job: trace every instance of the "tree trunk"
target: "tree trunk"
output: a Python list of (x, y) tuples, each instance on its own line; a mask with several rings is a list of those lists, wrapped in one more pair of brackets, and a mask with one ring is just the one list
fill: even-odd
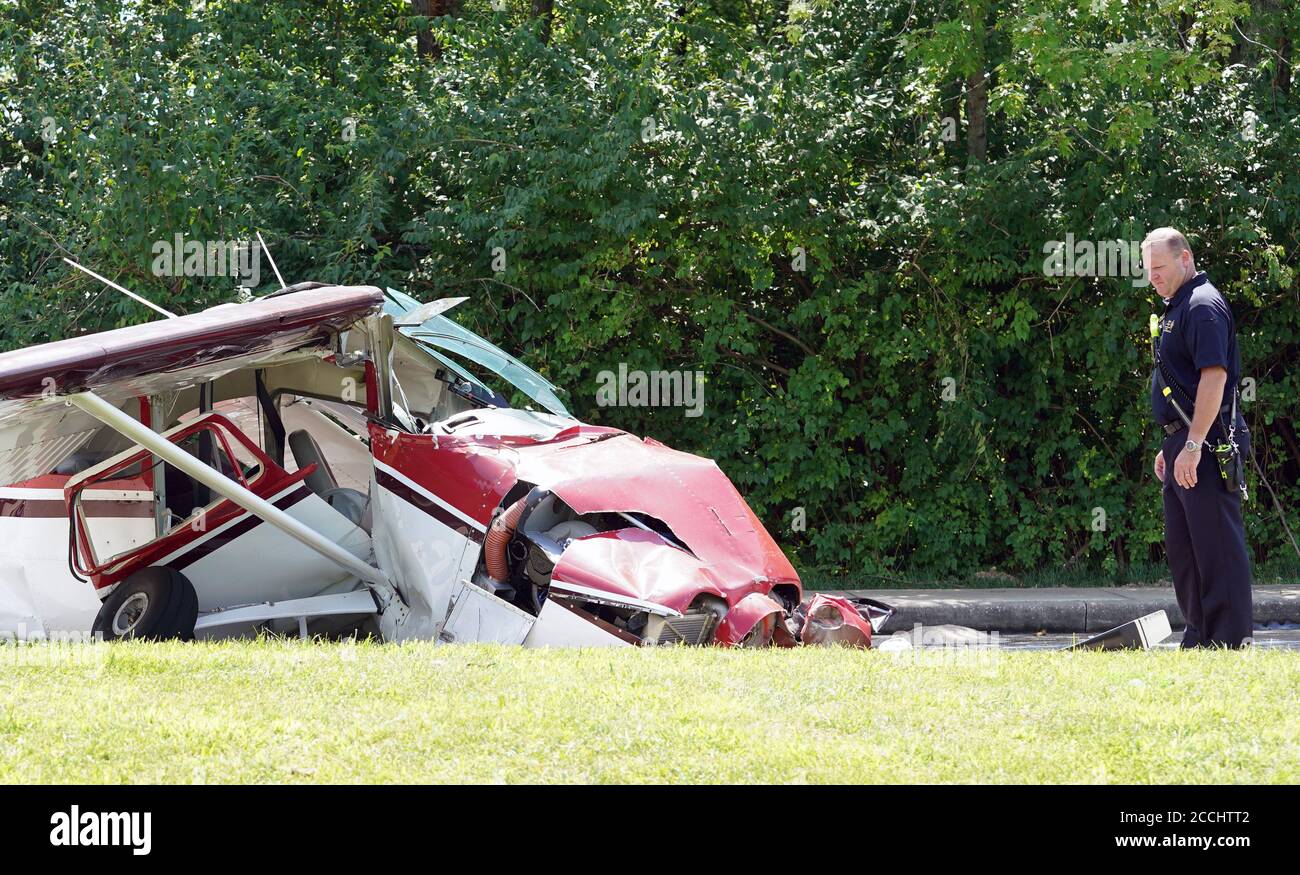
[(984, 3), (972, 2), (970, 6), (970, 22), (973, 38), (972, 52), (973, 60), (973, 70), (966, 79), (967, 154), (968, 162), (984, 162), (987, 152), (987, 117), (989, 66), (986, 54), (986, 8)]
[(941, 109), (940, 128), (940, 136), (946, 160), (960, 164), (961, 152), (960, 140), (963, 136), (961, 126), (962, 93), (965, 82), (963, 78), (959, 77), (946, 82), (941, 91), (940, 104)]
[(1291, 41), (1288, 34), (1284, 31), (1278, 44), (1278, 53), (1281, 57), (1278, 61), (1274, 76), (1274, 88), (1285, 96), (1289, 95), (1291, 83)]
[(1180, 43), (1182, 48), (1186, 51), (1191, 51), (1191, 31), (1196, 21), (1195, 17), (1191, 13), (1183, 12), (1179, 12), (1178, 30)]
[[(413, 15), (431, 18), (447, 15), (458, 15), (463, 0), (410, 0)], [(417, 51), (422, 56), (427, 56), (436, 60), (441, 58), (442, 48), (434, 37), (431, 29), (426, 27), (417, 32)]]
[(532, 12), (534, 17), (541, 19), (541, 41), (545, 44), (549, 44), (552, 29), (553, 17), (553, 0), (532, 0)]
[(988, 80), (987, 73), (980, 70), (967, 79), (966, 111), (967, 121), (967, 151), (969, 160), (982, 161), (986, 160), (987, 150), (987, 84)]

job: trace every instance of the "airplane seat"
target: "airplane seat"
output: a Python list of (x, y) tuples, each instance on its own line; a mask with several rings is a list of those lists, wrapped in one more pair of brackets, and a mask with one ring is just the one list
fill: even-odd
[(305, 429), (300, 429), (288, 434), (287, 443), (300, 470), (314, 463), (317, 469), (307, 476), (304, 481), (311, 490), (353, 523), (369, 533), (368, 497), (358, 490), (340, 486), (314, 437)]
[[(161, 463), (158, 467), (162, 470), (167, 509), (172, 513), (173, 522), (188, 519), (198, 507), (206, 505), (213, 497), (208, 489), (195, 481), (185, 473), (166, 463)], [(204, 496), (208, 500), (201, 501)]]

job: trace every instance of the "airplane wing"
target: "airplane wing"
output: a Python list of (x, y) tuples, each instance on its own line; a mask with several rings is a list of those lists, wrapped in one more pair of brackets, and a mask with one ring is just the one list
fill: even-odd
[(331, 337), (361, 319), (381, 311), (384, 298), (381, 289), (365, 286), (326, 286), (241, 304), (225, 304), (194, 314), (58, 341), (0, 354), (0, 485), (18, 483), (49, 473), (103, 429), (103, 423), (64, 401), (64, 396), (90, 390), (114, 406), (123, 407), (135, 398), (190, 388), (236, 370), (251, 368), (299, 353), (309, 355), (326, 351)]

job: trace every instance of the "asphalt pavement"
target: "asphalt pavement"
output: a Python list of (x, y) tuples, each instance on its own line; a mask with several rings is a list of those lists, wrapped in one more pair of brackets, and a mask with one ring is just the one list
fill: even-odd
[[(1088, 636), (1075, 634), (1057, 633), (1034, 634), (1024, 633), (1012, 633), (998, 636), (999, 647), (1004, 650), (1053, 650), (1062, 649)], [(1257, 628), (1253, 637), (1253, 646), (1266, 649), (1300, 650), (1300, 627), (1292, 628)], [(1176, 630), (1172, 635), (1151, 648), (1157, 650), (1174, 650), (1178, 648), (1182, 635)]]
[[(1108, 587), (925, 589), (874, 589), (823, 591), (832, 594), (870, 598), (891, 605), (896, 611), (882, 630), (882, 634), (912, 630), (916, 623), (926, 627), (950, 624), (1003, 635), (1090, 634), (1104, 631), (1155, 611), (1165, 610), (1175, 634), (1184, 624), (1172, 587), (1124, 586)], [(1300, 624), (1300, 584), (1254, 586), (1254, 619), (1258, 629)]]

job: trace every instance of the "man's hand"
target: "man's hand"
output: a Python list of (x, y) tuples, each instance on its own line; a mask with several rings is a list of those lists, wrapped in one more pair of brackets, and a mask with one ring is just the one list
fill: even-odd
[(1200, 451), (1190, 454), (1186, 449), (1182, 449), (1176, 459), (1174, 469), (1174, 478), (1176, 483), (1188, 489), (1195, 487), (1197, 480), (1196, 470), (1200, 457)]
[[(1227, 370), (1218, 366), (1208, 366), (1201, 369), (1192, 421), (1189, 426), (1187, 438), (1202, 445), (1220, 407), (1224, 393), (1227, 377)], [(1195, 453), (1188, 453), (1184, 448), (1176, 458), (1173, 472), (1175, 482), (1187, 489), (1195, 487), (1197, 480), (1196, 469), (1203, 449)]]
[[(1194, 409), (1194, 414), (1188, 430), (1188, 439), (1202, 445), (1220, 407), (1228, 377), (1226, 369), (1218, 366), (1208, 366), (1201, 369)], [(1195, 453), (1189, 453), (1184, 448), (1176, 458), (1173, 473), (1175, 482), (1187, 489), (1195, 487), (1197, 480), (1196, 470), (1202, 450)], [(1158, 463), (1162, 468), (1164, 463)]]
[(1163, 483), (1165, 479), (1165, 459), (1162, 451), (1158, 451), (1157, 455), (1154, 462), (1154, 473), (1158, 480)]

